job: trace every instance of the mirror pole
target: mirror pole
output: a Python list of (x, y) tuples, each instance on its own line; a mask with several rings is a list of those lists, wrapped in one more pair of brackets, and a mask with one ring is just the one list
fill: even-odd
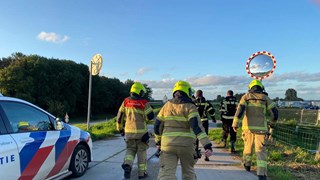
[(91, 107), (91, 98), (92, 82), (92, 62), (90, 61), (89, 77), (89, 86), (88, 99), (88, 103), (87, 118), (87, 131), (89, 131), (90, 123), (90, 115), (91, 111), (90, 113)]

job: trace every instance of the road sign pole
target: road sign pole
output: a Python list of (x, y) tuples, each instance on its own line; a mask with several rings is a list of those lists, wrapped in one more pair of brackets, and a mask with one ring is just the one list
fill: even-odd
[(90, 123), (91, 105), (91, 98), (92, 82), (92, 62), (90, 62), (90, 66), (89, 77), (89, 85), (88, 100), (88, 104), (87, 119), (87, 131), (89, 131)]

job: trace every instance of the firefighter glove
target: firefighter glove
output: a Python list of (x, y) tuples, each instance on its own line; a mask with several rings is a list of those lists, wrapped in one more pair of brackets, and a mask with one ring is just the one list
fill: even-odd
[(238, 127), (232, 127), (235, 133), (236, 131), (237, 133)]
[(213, 155), (212, 150), (207, 149), (206, 151), (205, 149), (205, 156), (208, 157), (209, 157)]
[(212, 152), (212, 144), (210, 142), (208, 145), (207, 143), (204, 147), (205, 150), (211, 150)]

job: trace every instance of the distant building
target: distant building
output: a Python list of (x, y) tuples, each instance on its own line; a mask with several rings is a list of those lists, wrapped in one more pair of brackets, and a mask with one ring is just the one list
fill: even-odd
[(279, 107), (289, 107), (300, 108), (304, 108), (312, 106), (316, 106), (320, 107), (320, 101), (317, 100), (313, 101), (280, 101), (280, 99), (277, 103)]

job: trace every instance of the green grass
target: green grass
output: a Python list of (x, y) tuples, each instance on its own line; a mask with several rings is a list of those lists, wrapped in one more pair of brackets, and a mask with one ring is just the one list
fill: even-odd
[[(285, 145), (275, 142), (268, 142), (267, 149), (268, 157), (268, 173), (269, 179), (273, 180), (273, 179), (277, 180), (306, 179), (318, 179), (320, 176), (320, 161), (315, 160), (315, 154), (309, 152), (302, 149), (298, 147), (293, 147)], [(219, 144), (222, 137), (222, 129), (218, 128), (209, 130), (209, 138)], [(243, 145), (243, 141), (241, 137), (241, 129), (237, 133), (236, 151), (237, 150), (239, 156), (242, 157)], [(253, 166), (256, 166), (255, 162), (256, 158), (255, 154), (253, 154)], [(228, 142), (227, 147), (230, 150), (230, 146)]]
[[(97, 116), (92, 117), (91, 122), (99, 121), (107, 119), (109, 119), (109, 121), (106, 121), (98, 123), (91, 125), (88, 132), (92, 135), (91, 136), (94, 141), (96, 140), (105, 139), (105, 138), (115, 136), (113, 135), (119, 132), (116, 129), (116, 117), (113, 115), (99, 115)], [(83, 116), (83, 118), (79, 118), (71, 120), (70, 119), (70, 124), (74, 125), (74, 126), (78, 127), (83, 130), (87, 131), (87, 125), (86, 120)], [(160, 107), (153, 110), (155, 114), (155, 116), (158, 114), (161, 108)], [(154, 124), (154, 120), (150, 121), (149, 120), (148, 124)]]
[[(95, 122), (114, 118), (115, 115), (111, 114), (98, 114), (100, 115), (95, 115), (91, 117), (90, 118), (90, 122)], [(70, 124), (74, 124), (87, 123), (87, 117), (70, 117), (69, 122)]]
[[(106, 122), (96, 123), (98, 124), (91, 125), (88, 132), (90, 133), (92, 138), (94, 141), (97, 140), (104, 139), (108, 137), (115, 136), (113, 135), (119, 132), (116, 129), (116, 124), (115, 117)], [(83, 130), (87, 131), (87, 125), (86, 123), (83, 123), (79, 124), (72, 124), (77, 127), (78, 127)]]
[(290, 180), (294, 179), (292, 173), (288, 170), (282, 167), (284, 166), (281, 165), (271, 165), (273, 166), (268, 166), (268, 173), (269, 179), (282, 180)]

